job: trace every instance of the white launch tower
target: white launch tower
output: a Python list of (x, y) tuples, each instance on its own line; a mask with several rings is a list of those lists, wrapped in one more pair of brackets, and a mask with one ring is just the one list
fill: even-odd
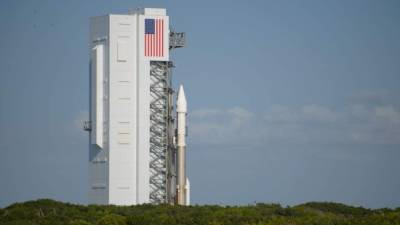
[[(108, 15), (91, 18), (89, 46), (90, 50), (90, 121), (85, 123), (85, 129), (90, 131), (89, 140), (89, 204), (104, 204), (127, 205), (147, 203), (176, 203), (184, 205), (189, 204), (189, 196), (185, 194), (190, 192), (185, 170), (185, 136), (186, 104), (186, 99), (182, 87), (180, 88), (177, 109), (177, 116), (179, 121), (175, 120), (173, 90), (171, 84), (171, 69), (174, 65), (169, 59), (169, 50), (184, 46), (184, 33), (177, 33), (169, 30), (169, 19), (165, 9), (145, 8), (131, 11), (125, 15)], [(178, 103), (184, 102), (184, 106)]]

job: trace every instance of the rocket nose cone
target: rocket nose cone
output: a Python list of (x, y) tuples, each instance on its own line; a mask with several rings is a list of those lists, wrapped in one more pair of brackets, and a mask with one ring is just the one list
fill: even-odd
[(185, 95), (183, 87), (183, 85), (180, 85), (178, 92), (176, 106), (177, 104), (177, 109), (176, 111), (178, 112), (182, 112), (186, 113), (187, 111), (187, 104)]

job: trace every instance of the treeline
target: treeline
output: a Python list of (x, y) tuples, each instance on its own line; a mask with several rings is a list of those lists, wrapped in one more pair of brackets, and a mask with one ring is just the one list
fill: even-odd
[(294, 225), (347, 224), (345, 225), (357, 224), (362, 224), (381, 225), (396, 224), (400, 225), (400, 208), (394, 209), (377, 209), (373, 210), (360, 207), (354, 207), (336, 203), (323, 203), (313, 202), (291, 207), (282, 207), (278, 204), (260, 204), (245, 206), (219, 206), (215, 205), (191, 206), (152, 205), (148, 204), (135, 206), (103, 206), (93, 205), (85, 206), (59, 202), (46, 199), (31, 201), (23, 203), (17, 203), (4, 208), (0, 209), (0, 224), (15, 225), (56, 225), (60, 224), (71, 225), (169, 225), (176, 224), (189, 225), (193, 224), (206, 225)]

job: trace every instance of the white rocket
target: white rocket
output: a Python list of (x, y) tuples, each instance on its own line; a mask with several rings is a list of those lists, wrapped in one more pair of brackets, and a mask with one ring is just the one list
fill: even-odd
[(190, 195), (190, 186), (189, 181), (186, 176), (186, 157), (185, 159), (186, 144), (185, 140), (186, 136), (186, 123), (187, 107), (187, 103), (183, 87), (184, 86), (180, 85), (178, 92), (176, 104), (177, 120), (177, 160), (178, 164), (177, 171), (177, 203), (180, 205), (189, 205), (190, 198), (189, 193)]

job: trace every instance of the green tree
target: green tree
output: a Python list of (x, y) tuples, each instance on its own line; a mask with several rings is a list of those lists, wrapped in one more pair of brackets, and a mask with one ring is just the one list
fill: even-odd
[(68, 224), (71, 225), (91, 225), (91, 223), (87, 222), (88, 221), (77, 219), (79, 220), (73, 220)]
[(97, 220), (97, 225), (127, 225), (125, 217), (119, 215), (113, 214), (108, 214), (104, 216), (98, 221)]

